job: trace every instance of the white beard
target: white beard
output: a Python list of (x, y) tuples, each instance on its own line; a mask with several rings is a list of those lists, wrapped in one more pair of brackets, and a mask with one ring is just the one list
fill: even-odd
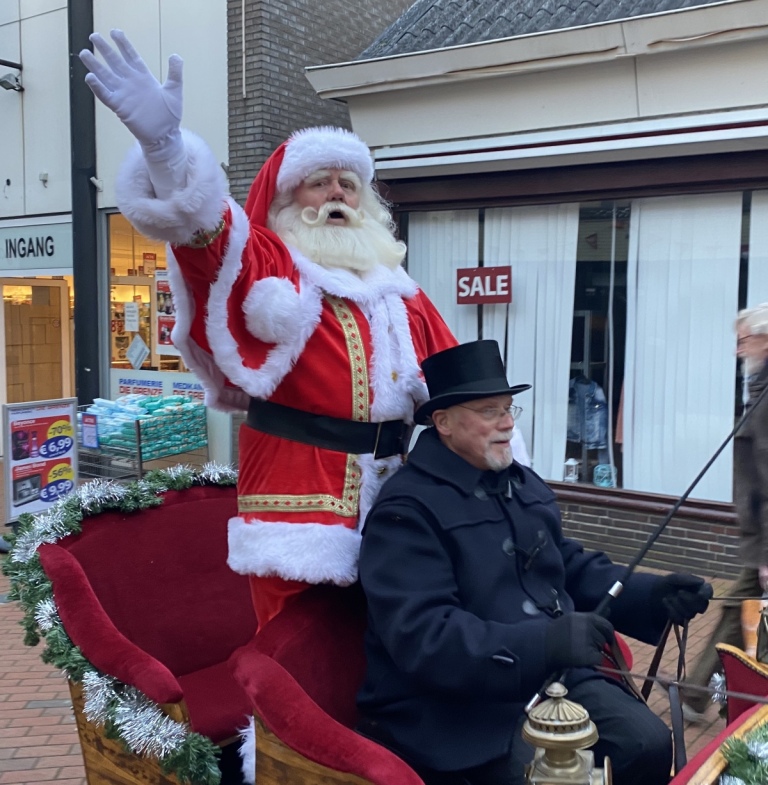
[[(326, 268), (345, 268), (359, 273), (368, 271), (380, 264), (395, 270), (401, 263), (406, 251), (405, 244), (395, 239), (388, 227), (371, 218), (362, 210), (355, 210), (342, 203), (328, 202), (318, 211), (310, 207), (302, 208), (294, 203), (280, 210), (274, 217), (271, 228), (287, 243), (291, 244), (312, 261)], [(329, 214), (336, 211), (341, 212), (347, 217), (347, 226), (326, 225)]]
[(502, 432), (499, 438), (506, 438), (508, 432), (510, 444), (502, 451), (500, 458), (495, 457), (490, 448), (486, 451), (484, 456), (490, 470), (498, 472), (503, 470), (512, 464), (513, 460), (511, 445), (512, 431), (507, 432)]
[(762, 369), (766, 361), (759, 357), (746, 357), (742, 359), (742, 367), (744, 376), (748, 378), (760, 372)]

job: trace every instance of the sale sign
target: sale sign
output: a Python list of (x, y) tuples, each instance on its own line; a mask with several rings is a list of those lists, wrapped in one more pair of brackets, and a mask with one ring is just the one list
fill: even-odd
[(4, 437), (4, 465), (6, 516), (7, 521), (16, 520), (22, 512), (38, 513), (68, 494), (77, 486), (76, 410), (76, 398), (51, 401), (3, 405)]
[(491, 266), (487, 267), (464, 268), (457, 270), (457, 304), (499, 304), (512, 303), (512, 281), (511, 266)]

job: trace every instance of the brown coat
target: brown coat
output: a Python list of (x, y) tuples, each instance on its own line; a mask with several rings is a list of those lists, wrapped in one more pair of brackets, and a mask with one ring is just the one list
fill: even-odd
[[(768, 394), (765, 395), (734, 439), (734, 498), (740, 530), (740, 552), (743, 566), (753, 568), (768, 564)], [(755, 401), (768, 383), (768, 362), (749, 386), (749, 400), (746, 407), (753, 406)]]

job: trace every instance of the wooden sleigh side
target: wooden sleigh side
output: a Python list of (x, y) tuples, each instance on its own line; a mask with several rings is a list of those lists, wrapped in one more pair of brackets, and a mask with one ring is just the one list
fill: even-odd
[[(175, 775), (165, 773), (156, 759), (138, 756), (128, 752), (120, 741), (108, 737), (103, 726), (93, 724), (87, 719), (83, 709), (84, 699), (82, 685), (69, 680), (69, 687), (84, 763), (88, 785), (182, 785)], [(177, 721), (189, 725), (189, 718), (185, 703), (181, 702), (172, 704), (167, 704), (160, 706), (168, 716)]]

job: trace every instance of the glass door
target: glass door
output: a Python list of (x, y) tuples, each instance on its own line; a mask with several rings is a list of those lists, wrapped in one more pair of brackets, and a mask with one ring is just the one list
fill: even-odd
[(0, 403), (13, 403), (69, 397), (73, 395), (70, 306), (68, 286), (66, 280), (9, 278), (0, 278), (0, 345), (5, 349), (5, 361), (0, 363)]

